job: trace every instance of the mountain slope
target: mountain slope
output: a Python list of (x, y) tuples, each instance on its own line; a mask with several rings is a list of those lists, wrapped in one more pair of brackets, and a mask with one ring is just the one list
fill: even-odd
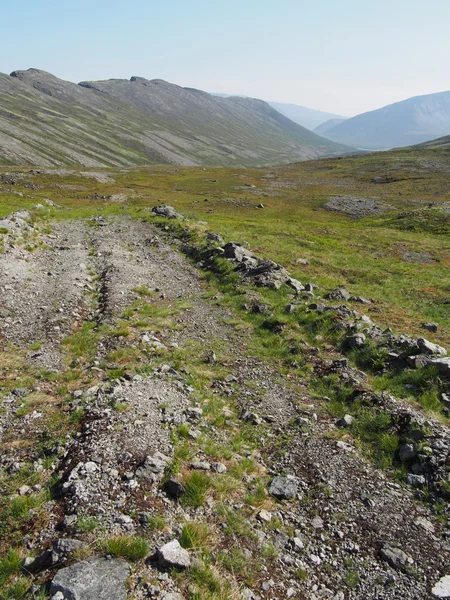
[(257, 165), (288, 162), (344, 153), (347, 148), (320, 137), (287, 119), (263, 101), (240, 98), (218, 98), (201, 91), (181, 87), (159, 80), (150, 81), (135, 76), (128, 80), (113, 80), (75, 84), (61, 80), (43, 70), (14, 71), (11, 76), (0, 74), (0, 164), (45, 166), (75, 164), (91, 166), (126, 166), (160, 163), (188, 165)]
[(414, 97), (382, 108), (353, 117), (327, 131), (326, 135), (329, 139), (364, 149), (382, 149), (407, 146), (421, 143), (432, 139), (450, 134), (450, 90), (439, 93)]
[(348, 119), (344, 118), (331, 118), (317, 126), (314, 130), (315, 133), (322, 136), (326, 135), (327, 132), (336, 126), (346, 121)]
[(273, 108), (291, 120), (317, 133), (315, 128), (332, 119), (345, 120), (346, 117), (309, 108), (299, 105), (275, 102), (268, 102)]

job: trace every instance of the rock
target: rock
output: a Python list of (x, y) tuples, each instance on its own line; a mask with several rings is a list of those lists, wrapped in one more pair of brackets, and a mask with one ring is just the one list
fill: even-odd
[(435, 528), (432, 522), (427, 519), (424, 517), (417, 517), (414, 522), (416, 526), (420, 527), (429, 533), (433, 534), (435, 532)]
[(366, 305), (372, 304), (371, 303), (371, 301), (361, 296), (352, 296), (348, 299), (351, 301)]
[(51, 548), (43, 551), (35, 558), (27, 558), (24, 565), (27, 571), (36, 573), (62, 562), (73, 552), (83, 547), (82, 541), (65, 538), (62, 538), (54, 541)]
[(238, 262), (242, 262), (245, 258), (252, 258), (253, 254), (248, 250), (239, 244), (234, 242), (228, 242), (224, 247), (224, 257), (230, 259), (234, 259), (238, 261)]
[(211, 464), (211, 468), (214, 472), (221, 473), (225, 473), (227, 472), (227, 468), (225, 464), (218, 462), (217, 463), (213, 463)]
[(290, 475), (285, 477), (281, 476), (276, 476), (272, 481), (269, 487), (269, 493), (273, 496), (279, 499), (291, 499), (295, 497), (297, 493), (298, 489), (298, 480), (294, 477)]
[(412, 368), (417, 369), (418, 369), (422, 368), (428, 365), (429, 361), (428, 357), (420, 354), (419, 355), (407, 356), (406, 359), (407, 364)]
[(241, 417), (243, 421), (250, 423), (257, 426), (262, 424), (263, 421), (261, 417), (255, 413), (252, 413), (248, 411), (245, 411)]
[(136, 477), (142, 479), (147, 480), (152, 482), (158, 480), (163, 474), (170, 460), (168, 457), (158, 452), (157, 452), (152, 456), (147, 456), (143, 464), (137, 468), (136, 473)]
[(323, 529), (324, 523), (323, 524), (323, 519), (320, 517), (317, 516), (313, 518), (311, 523), (313, 528), (316, 529)]
[(418, 487), (422, 486), (426, 484), (426, 480), (424, 476), (422, 475), (418, 475), (409, 473), (406, 479), (408, 484), (414, 487)]
[(31, 489), (28, 485), (23, 485), (18, 489), (18, 493), (20, 496), (24, 496), (30, 494), (32, 490)]
[(174, 478), (170, 478), (165, 482), (164, 486), (164, 490), (168, 496), (172, 498), (177, 499), (184, 495), (185, 491), (186, 491), (184, 487), (178, 480)]
[(439, 598), (450, 598), (450, 575), (446, 575), (439, 580), (432, 589), (432, 594)]
[(448, 377), (450, 377), (450, 357), (448, 358), (435, 358), (429, 359), (427, 364), (433, 366), (435, 366), (438, 371), (442, 374)]
[(423, 338), (419, 338), (417, 341), (417, 344), (422, 354), (435, 355), (444, 356), (448, 353), (446, 349)]
[(380, 549), (380, 557), (387, 562), (394, 568), (403, 568), (406, 564), (408, 560), (408, 555), (398, 548), (389, 544), (384, 544)]
[(263, 207), (265, 206), (261, 203), (260, 202), (257, 206), (256, 204), (256, 208), (261, 209), (265, 208)]
[(206, 237), (208, 241), (212, 242), (216, 242), (222, 244), (223, 244), (224, 241), (222, 237), (219, 235), (215, 233), (211, 232), (208, 232)]
[(350, 348), (356, 348), (356, 349), (364, 347), (364, 346), (366, 342), (366, 336), (362, 333), (358, 333), (350, 336), (347, 336), (346, 339), (347, 343)]
[(203, 412), (201, 408), (193, 407), (188, 407), (186, 410), (186, 414), (188, 418), (189, 419), (193, 421), (197, 421), (201, 419)]
[(351, 295), (345, 288), (339, 287), (341, 288), (335, 288), (337, 289), (331, 291), (324, 296), (326, 299), (337, 300), (341, 300), (346, 301), (350, 299)]
[(297, 294), (305, 290), (305, 288), (301, 282), (296, 279), (290, 277), (286, 280), (286, 284), (294, 289), (297, 293)]
[(129, 567), (125, 560), (115, 559), (110, 560), (98, 557), (59, 570), (51, 583), (50, 594), (61, 592), (66, 600), (126, 600), (125, 582), (129, 574)]
[(156, 206), (151, 209), (153, 213), (157, 214), (156, 215), (165, 217), (169, 219), (183, 219), (183, 216), (176, 212), (174, 208), (170, 206)]
[(241, 592), (241, 600), (257, 600), (257, 598), (253, 592), (248, 588), (244, 588)]
[(188, 552), (182, 548), (177, 539), (172, 541), (164, 545), (157, 551), (158, 562), (161, 568), (188, 568), (190, 565), (190, 557)]
[(296, 260), (296, 264), (302, 265), (306, 266), (310, 264), (308, 260), (304, 258), (300, 258)]
[(272, 517), (272, 514), (268, 511), (264, 509), (261, 509), (258, 514), (257, 517), (260, 521), (265, 522), (267, 523), (271, 521)]
[(415, 447), (411, 444), (404, 444), (399, 448), (398, 453), (398, 455), (401, 462), (408, 462), (415, 458), (416, 454)]
[(350, 427), (354, 421), (354, 417), (350, 415), (346, 414), (340, 419), (335, 424), (339, 427)]
[(423, 323), (421, 327), (431, 332), (436, 333), (438, 330), (438, 325), (435, 323)]
[(195, 460), (190, 463), (190, 467), (195, 470), (199, 470), (208, 471), (212, 468), (211, 467), (210, 463), (202, 461)]
[(171, 592), (167, 593), (162, 596), (162, 600), (184, 600), (184, 598), (180, 593), (176, 592)]

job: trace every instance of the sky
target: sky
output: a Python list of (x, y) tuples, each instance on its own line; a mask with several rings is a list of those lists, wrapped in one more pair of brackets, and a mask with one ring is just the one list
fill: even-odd
[(17, 69), (40, 68), (72, 82), (113, 78), (128, 78), (133, 75), (162, 79), (184, 86), (199, 88), (211, 92), (248, 95), (266, 100), (297, 104), (341, 115), (350, 116), (414, 96), (450, 89), (450, 0), (121, 0), (0, 0), (0, 72), (7, 73)]

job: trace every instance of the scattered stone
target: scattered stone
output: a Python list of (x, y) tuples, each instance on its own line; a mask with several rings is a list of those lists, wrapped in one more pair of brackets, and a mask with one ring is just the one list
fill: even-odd
[(129, 574), (129, 567), (125, 560), (117, 559), (94, 558), (62, 569), (57, 572), (51, 584), (50, 594), (62, 593), (65, 599), (70, 600), (112, 600), (126, 600), (125, 582)]
[(298, 480), (294, 477), (290, 475), (285, 477), (281, 476), (276, 476), (272, 481), (269, 487), (269, 493), (273, 496), (279, 499), (290, 499), (294, 498), (297, 494), (298, 488)]
[(172, 540), (172, 541), (164, 545), (157, 550), (158, 562), (161, 568), (188, 568), (190, 565), (190, 557), (188, 552), (182, 548), (178, 540)]
[(432, 534), (435, 532), (435, 528), (432, 522), (427, 519), (424, 517), (419, 517), (415, 519), (414, 523), (419, 527), (420, 527), (429, 533)]

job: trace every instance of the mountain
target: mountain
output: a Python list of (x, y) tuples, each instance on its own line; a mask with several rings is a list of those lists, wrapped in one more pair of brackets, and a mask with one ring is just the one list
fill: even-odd
[(450, 149), (450, 135), (442, 137), (413, 146), (413, 150), (422, 149), (434, 149), (438, 150), (442, 149), (445, 150)]
[(363, 113), (333, 127), (326, 132), (326, 137), (334, 141), (360, 148), (377, 150), (419, 144), (443, 136), (450, 134), (450, 91), (415, 97), (389, 105), (374, 111)]
[[(345, 117), (309, 108), (300, 105), (267, 101), (266, 102), (276, 110), (291, 120), (304, 127), (312, 131), (316, 132), (315, 129), (323, 123), (331, 120), (342, 121), (348, 117)], [(213, 95), (220, 97), (229, 98), (233, 97), (250, 98), (247, 96), (235, 96), (228, 94), (216, 93)]]
[(341, 120), (345, 120), (346, 117), (309, 108), (299, 105), (274, 102), (268, 102), (273, 108), (288, 118), (304, 127), (313, 131), (319, 126), (332, 119)]
[(320, 137), (291, 121), (263, 101), (243, 98), (219, 98), (199, 90), (184, 88), (156, 79), (150, 81), (140, 77), (123, 80), (116, 79), (76, 84), (62, 80), (44, 71), (31, 69), (24, 71), (15, 71), (10, 75), (0, 74), (0, 165), (26, 165), (45, 166), (79, 164), (89, 166), (128, 166), (158, 163), (189, 165), (238, 165), (247, 166), (289, 162), (341, 154), (350, 149)]
[(342, 123), (348, 119), (345, 118), (332, 118), (322, 123), (314, 129), (314, 132), (322, 136), (326, 135), (326, 133), (334, 127)]

